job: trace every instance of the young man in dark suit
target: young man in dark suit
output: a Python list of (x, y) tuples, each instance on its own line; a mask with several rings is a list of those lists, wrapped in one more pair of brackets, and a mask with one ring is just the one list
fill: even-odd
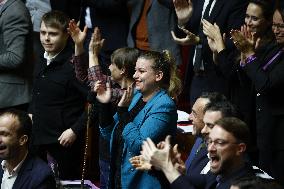
[(28, 114), (22, 111), (10, 109), (1, 114), (0, 115), (0, 158), (2, 161), (0, 171), (1, 183), (1, 187), (6, 189), (11, 188), (15, 189), (22, 188), (52, 189), (56, 188), (55, 184), (55, 180), (52, 172), (50, 168), (43, 160), (34, 156), (30, 153), (28, 148), (31, 137), (32, 122)]
[(69, 19), (63, 12), (57, 11), (52, 11), (43, 15), (40, 30), (40, 39), (45, 51), (40, 60), (35, 66), (34, 81), (30, 111), (33, 121), (33, 145), (38, 148), (38, 152), (45, 160), (47, 153), (53, 157), (58, 162), (59, 175), (60, 179), (76, 179), (80, 178), (84, 130), (86, 122), (86, 116), (84, 110), (88, 88), (76, 79), (74, 69), (70, 63), (70, 59), (73, 52), (72, 45), (68, 44), (69, 35), (67, 29), (69, 23)]

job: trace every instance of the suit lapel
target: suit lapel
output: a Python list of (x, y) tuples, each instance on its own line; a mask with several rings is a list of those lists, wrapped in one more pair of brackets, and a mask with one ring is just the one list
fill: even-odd
[(39, 62), (35, 65), (35, 69), (34, 71), (35, 77), (38, 77), (47, 67), (46, 60), (43, 56), (43, 54), (40, 58), (40, 62)]
[(17, 177), (13, 186), (13, 189), (20, 189), (23, 184), (29, 180), (29, 176), (28, 172), (32, 169), (33, 163), (33, 162), (30, 156), (28, 155), (22, 165), (21, 169), (20, 169)]
[(215, 4), (209, 17), (208, 21), (212, 23), (214, 23), (215, 19), (219, 14), (219, 13), (222, 9), (226, 0), (216, 0)]
[(161, 96), (167, 92), (165, 90), (161, 90), (157, 92), (146, 104), (144, 108), (144, 110), (145, 116), (146, 114), (156, 101)]
[(206, 189), (216, 189), (217, 188), (217, 184), (218, 184), (216, 180), (216, 176), (211, 173), (210, 176), (206, 177), (209, 178), (207, 180)]
[[(3, 177), (4, 172), (1, 165), (0, 166), (1, 166), (0, 169), (0, 176), (1, 182)], [(3, 160), (0, 161), (1, 163), (2, 161)]]
[[(198, 13), (194, 16), (199, 19), (195, 19), (197, 20), (201, 20), (202, 13), (203, 7), (205, 0), (198, 0), (194, 2), (193, 5), (194, 7), (194, 3), (196, 5), (194, 9), (197, 11), (192, 11)], [(192, 20), (194, 19), (189, 19)]]
[[(207, 158), (207, 151), (206, 147), (202, 147), (199, 152), (195, 155), (190, 165), (189, 166), (189, 167), (197, 165), (200, 165), (200, 163), (203, 159)], [(202, 169), (204, 167), (201, 167), (201, 171)]]

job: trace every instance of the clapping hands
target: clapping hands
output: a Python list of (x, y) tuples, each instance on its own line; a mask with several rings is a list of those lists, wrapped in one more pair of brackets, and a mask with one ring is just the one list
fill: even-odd
[(172, 164), (175, 168), (177, 170), (181, 173), (185, 173), (185, 165), (183, 161), (181, 159), (181, 154), (178, 152), (177, 147), (179, 146), (175, 145), (172, 149), (170, 143), (170, 136), (167, 136), (165, 140), (157, 144), (157, 147), (150, 138), (147, 138), (143, 143), (142, 148), (141, 155), (133, 157), (130, 160), (131, 163), (136, 169), (141, 170), (149, 170), (153, 168), (160, 170), (164, 168), (169, 164)]
[(214, 25), (207, 21), (208, 20), (202, 19), (203, 31), (203, 33), (207, 36), (208, 44), (210, 48), (213, 53), (218, 53), (224, 49), (225, 49), (225, 43), (224, 45), (225, 37), (225, 32), (222, 37), (219, 26), (215, 23), (214, 24)]
[(247, 26), (245, 25), (241, 27), (241, 30), (231, 30), (230, 34), (233, 41), (238, 50), (240, 50), (244, 57), (246, 58), (253, 54), (254, 54), (255, 50), (259, 45), (260, 41), (260, 38), (257, 38), (256, 34), (255, 32), (251, 32)]

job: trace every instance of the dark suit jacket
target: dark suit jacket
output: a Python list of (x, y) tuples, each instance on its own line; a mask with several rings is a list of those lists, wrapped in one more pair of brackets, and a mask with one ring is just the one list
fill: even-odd
[[(229, 49), (225, 49), (219, 53), (218, 52), (217, 59), (218, 65), (222, 73), (228, 82), (229, 84), (229, 95), (228, 99), (234, 104), (241, 115), (241, 119), (247, 123), (250, 128), (251, 134), (255, 135), (255, 93), (254, 88), (250, 79), (240, 65), (240, 53), (237, 49), (233, 51), (227, 50)], [(253, 140), (255, 137), (253, 135)]]
[(75, 19), (77, 22), (80, 16), (80, 11), (81, 1), (79, 0), (50, 0), (51, 9), (54, 10), (58, 10), (63, 12), (67, 14), (70, 18), (71, 19)]
[(74, 70), (69, 60), (72, 55), (72, 51), (68, 44), (65, 49), (61, 51), (59, 55), (51, 62), (49, 66), (46, 65), (46, 61), (42, 56), (42, 60), (37, 64), (35, 68), (34, 85), (32, 95), (32, 99), (30, 107), (30, 111), (33, 115), (33, 130), (34, 138), (33, 144), (37, 145), (46, 144), (58, 143), (58, 138), (62, 132), (69, 128), (73, 130), (77, 136), (80, 136), (85, 126), (85, 121), (86, 117), (84, 110), (88, 89), (76, 79)]
[[(181, 63), (181, 58), (180, 47), (173, 40), (170, 31), (176, 29), (177, 23), (175, 12), (173, 5), (171, 0), (154, 0), (150, 1), (150, 5), (149, 9), (147, 13), (147, 25), (148, 37), (150, 49), (161, 52), (163, 50), (168, 49), (172, 53), (176, 60), (176, 63), (179, 64)], [(136, 26), (141, 14), (142, 14), (144, 4), (144, 0), (128, 0), (128, 4), (130, 11), (131, 18), (130, 19), (129, 31), (127, 41), (129, 47), (135, 47), (135, 36)]]
[[(194, 102), (196, 98), (200, 96), (201, 92), (206, 91), (214, 91), (224, 93), (226, 96), (228, 84), (226, 80), (223, 76), (218, 67), (213, 62), (212, 57), (212, 53), (208, 45), (207, 40), (204, 34), (199, 35), (201, 17), (204, 0), (192, 0), (193, 6), (193, 13), (187, 25), (187, 29), (193, 33), (198, 35), (201, 37), (202, 49), (202, 55), (205, 73), (204, 82), (196, 85), (197, 88), (192, 87), (192, 91), (193, 90), (199, 91), (191, 99), (192, 102)], [(245, 15), (247, 4), (247, 0), (217, 0), (212, 10), (209, 18), (204, 17), (211, 23), (216, 23), (220, 28), (221, 33), (227, 33), (226, 47), (230, 50), (234, 49), (234, 46), (229, 38), (230, 34), (229, 33), (231, 29), (239, 29), (244, 22)], [(191, 83), (192, 69), (194, 52), (195, 46), (193, 46), (189, 57), (191, 57), (188, 65), (186, 77), (186, 84)], [(196, 77), (195, 77), (198, 81), (200, 80)]]
[(31, 93), (32, 75), (33, 70), (32, 53), (32, 25), (29, 13), (25, 5), (22, 1), (18, 0), (8, 0), (3, 6), (0, 11), (0, 90), (1, 88), (0, 97), (0, 109), (3, 108), (28, 103), (30, 100)]
[[(209, 174), (203, 175), (195, 175), (195, 177), (188, 178), (188, 176), (186, 175), (181, 176), (176, 179), (171, 185), (172, 188), (175, 189), (210, 189), (215, 188), (217, 184), (216, 177), (212, 172), (207, 173)], [(248, 176), (253, 176), (255, 175), (253, 170), (251, 166), (249, 165), (245, 165), (245, 166), (227, 176), (227, 177), (220, 180), (218, 187), (218, 189), (229, 189), (231, 185), (231, 182), (236, 179)]]
[(81, 19), (80, 17), (81, 23), (83, 28), (85, 21), (84, 22), (85, 12), (86, 6), (90, 7), (90, 14), (93, 28), (96, 27), (100, 28), (102, 38), (106, 39), (103, 47), (103, 51), (113, 51), (119, 48), (127, 46), (126, 40), (128, 32), (129, 24), (129, 16), (127, 6), (125, 0), (82, 0)]
[[(13, 186), (13, 189), (54, 189), (56, 188), (55, 179), (54, 179), (52, 171), (48, 165), (42, 160), (37, 157), (32, 156), (28, 154), (28, 155), (24, 161), (18, 173), (18, 175)], [(0, 168), (0, 178), (2, 181), (3, 174), (4, 172), (2, 168)]]
[(187, 170), (187, 174), (190, 178), (191, 176), (192, 175), (200, 175), (200, 173), (206, 165), (207, 164), (209, 160), (207, 154), (208, 152), (206, 147), (202, 147), (204, 148), (201, 148), (199, 152), (196, 154)]
[(245, 72), (251, 80), (254, 86), (257, 93), (255, 97), (256, 99), (257, 133), (257, 139), (258, 148), (263, 150), (278, 149), (284, 150), (284, 140), (283, 136), (284, 128), (283, 126), (284, 122), (284, 101), (283, 99), (284, 93), (282, 89), (284, 85), (284, 56), (283, 51), (279, 56), (275, 58), (265, 71), (262, 66), (266, 65), (281, 49), (281, 47), (277, 46), (274, 41), (264, 46), (265, 51), (260, 49), (256, 53), (257, 58), (256, 61), (246, 65), (244, 68)]

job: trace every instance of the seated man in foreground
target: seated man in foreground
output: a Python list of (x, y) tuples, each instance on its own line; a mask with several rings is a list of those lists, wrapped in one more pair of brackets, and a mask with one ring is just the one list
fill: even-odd
[(216, 187), (224, 189), (229, 189), (232, 181), (237, 178), (241, 178), (245, 176), (253, 176), (254, 174), (252, 167), (246, 164), (244, 156), (249, 139), (249, 130), (245, 123), (238, 119), (230, 117), (232, 118), (222, 118), (216, 122), (206, 142), (207, 144), (207, 149), (209, 153), (210, 167), (210, 171), (205, 175), (196, 175), (196, 178), (192, 178), (188, 179), (187, 175), (182, 175), (176, 168), (172, 160), (172, 151), (169, 137), (166, 138), (164, 148), (160, 149), (156, 148), (155, 144), (149, 139), (144, 142), (141, 153), (144, 159), (157, 169), (163, 171), (170, 183), (172, 188), (177, 188), (181, 189), (186, 188), (204, 188), (204, 189)]
[(38, 158), (31, 155), (28, 150), (29, 142), (31, 134), (32, 124), (31, 120), (27, 113), (17, 110), (9, 110), (0, 114), (0, 156), (2, 168), (0, 168), (1, 185), (1, 189), (23, 188), (50, 189), (55, 189), (56, 186), (52, 171), (44, 161)]

